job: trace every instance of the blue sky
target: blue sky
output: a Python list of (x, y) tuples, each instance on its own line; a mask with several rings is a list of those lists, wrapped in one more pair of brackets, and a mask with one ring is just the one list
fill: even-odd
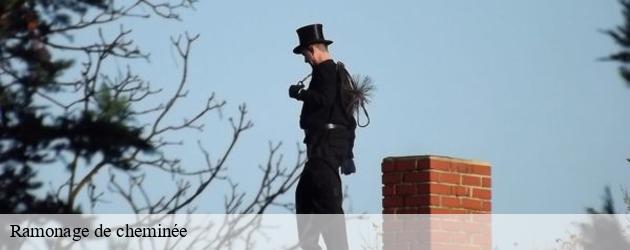
[[(125, 21), (124, 25), (134, 30), (131, 37), (152, 55), (150, 63), (132, 63), (133, 69), (156, 86), (172, 90), (176, 87), (180, 65), (169, 43), (169, 37), (186, 31), (202, 35), (194, 45), (191, 60), (189, 98), (175, 110), (181, 117), (203, 105), (204, 97), (213, 92), (229, 103), (223, 115), (236, 114), (238, 104), (246, 101), (255, 127), (244, 135), (230, 159), (231, 174), (242, 183), (243, 189), (253, 188), (257, 179), (257, 165), (266, 159), (268, 141), (282, 141), (285, 162), (290, 165), (295, 156), (295, 144), (303, 139), (298, 127), (299, 103), (287, 97), (287, 87), (311, 71), (302, 58), (290, 52), (297, 43), (296, 28), (309, 23), (323, 23), (326, 37), (334, 41), (331, 51), (335, 59), (343, 61), (352, 72), (372, 76), (377, 88), (373, 103), (368, 107), (373, 123), (367, 128), (358, 130), (355, 151), (358, 173), (342, 179), (348, 187), (353, 212), (379, 213), (381, 204), (380, 162), (386, 156), (433, 154), (488, 161), (492, 164), (493, 186), (493, 210), (497, 213), (582, 213), (587, 206), (600, 206), (604, 185), (610, 185), (618, 199), (622, 185), (629, 186), (630, 164), (625, 159), (630, 157), (629, 123), (630, 90), (618, 76), (616, 64), (596, 60), (618, 49), (616, 45), (599, 31), (622, 23), (619, 4), (615, 0), (435, 1), (202, 1), (194, 11), (183, 11), (183, 22), (168, 22), (157, 19)], [(197, 138), (213, 152), (221, 149), (230, 131), (226, 120), (212, 113), (205, 122), (211, 132), (177, 134), (186, 144), (172, 152), (182, 156), (186, 166), (198, 166), (203, 163), (196, 144)], [(210, 190), (198, 204), (200, 212), (217, 212), (223, 201), (221, 188)], [(293, 190), (282, 199), (293, 200)]]

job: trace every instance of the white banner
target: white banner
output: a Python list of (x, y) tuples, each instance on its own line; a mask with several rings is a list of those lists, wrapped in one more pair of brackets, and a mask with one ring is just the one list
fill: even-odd
[(629, 236), (630, 215), (621, 214), (615, 215), (563, 214), (523, 215), (508, 214), (484, 215), (393, 215), (371, 214), (321, 215), (268, 214), (264, 215), (234, 214), (189, 214), (167, 215), (102, 214), (58, 215), (21, 215), (5, 214), (0, 216), (0, 249), (199, 249), (316, 249), (320, 246), (325, 249), (491, 249), (630, 249)]

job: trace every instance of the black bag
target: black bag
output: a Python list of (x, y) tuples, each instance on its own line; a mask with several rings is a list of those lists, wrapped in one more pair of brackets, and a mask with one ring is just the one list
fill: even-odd
[[(371, 78), (367, 76), (363, 77), (359, 75), (351, 76), (342, 62), (337, 62), (337, 73), (340, 80), (339, 96), (343, 109), (344, 114), (350, 119), (355, 113), (358, 127), (364, 127), (368, 126), (370, 122), (370, 118), (365, 105), (369, 104), (371, 96), (371, 93), (374, 89)], [(362, 109), (367, 119), (366, 123), (362, 125), (360, 122), (360, 109)]]

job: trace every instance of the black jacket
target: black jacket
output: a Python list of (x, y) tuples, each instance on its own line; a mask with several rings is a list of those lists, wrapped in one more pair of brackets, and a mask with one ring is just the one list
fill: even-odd
[(309, 88), (301, 93), (300, 99), (303, 103), (300, 119), (300, 128), (307, 130), (317, 130), (329, 123), (339, 124), (344, 125), (353, 131), (356, 127), (356, 122), (352, 114), (346, 114), (343, 109), (340, 97), (338, 95), (340, 85), (337, 72), (337, 66), (335, 62), (329, 59), (317, 65), (313, 66), (312, 77)]

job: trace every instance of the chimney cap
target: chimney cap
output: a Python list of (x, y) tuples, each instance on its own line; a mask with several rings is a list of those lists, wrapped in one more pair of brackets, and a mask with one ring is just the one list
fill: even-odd
[(447, 156), (433, 155), (413, 155), (411, 156), (394, 156), (386, 157), (382, 160), (384, 161), (403, 160), (416, 159), (421, 160), (425, 159), (434, 160), (441, 160), (445, 161), (462, 163), (474, 165), (491, 166), (489, 162), (477, 160), (466, 159)]

